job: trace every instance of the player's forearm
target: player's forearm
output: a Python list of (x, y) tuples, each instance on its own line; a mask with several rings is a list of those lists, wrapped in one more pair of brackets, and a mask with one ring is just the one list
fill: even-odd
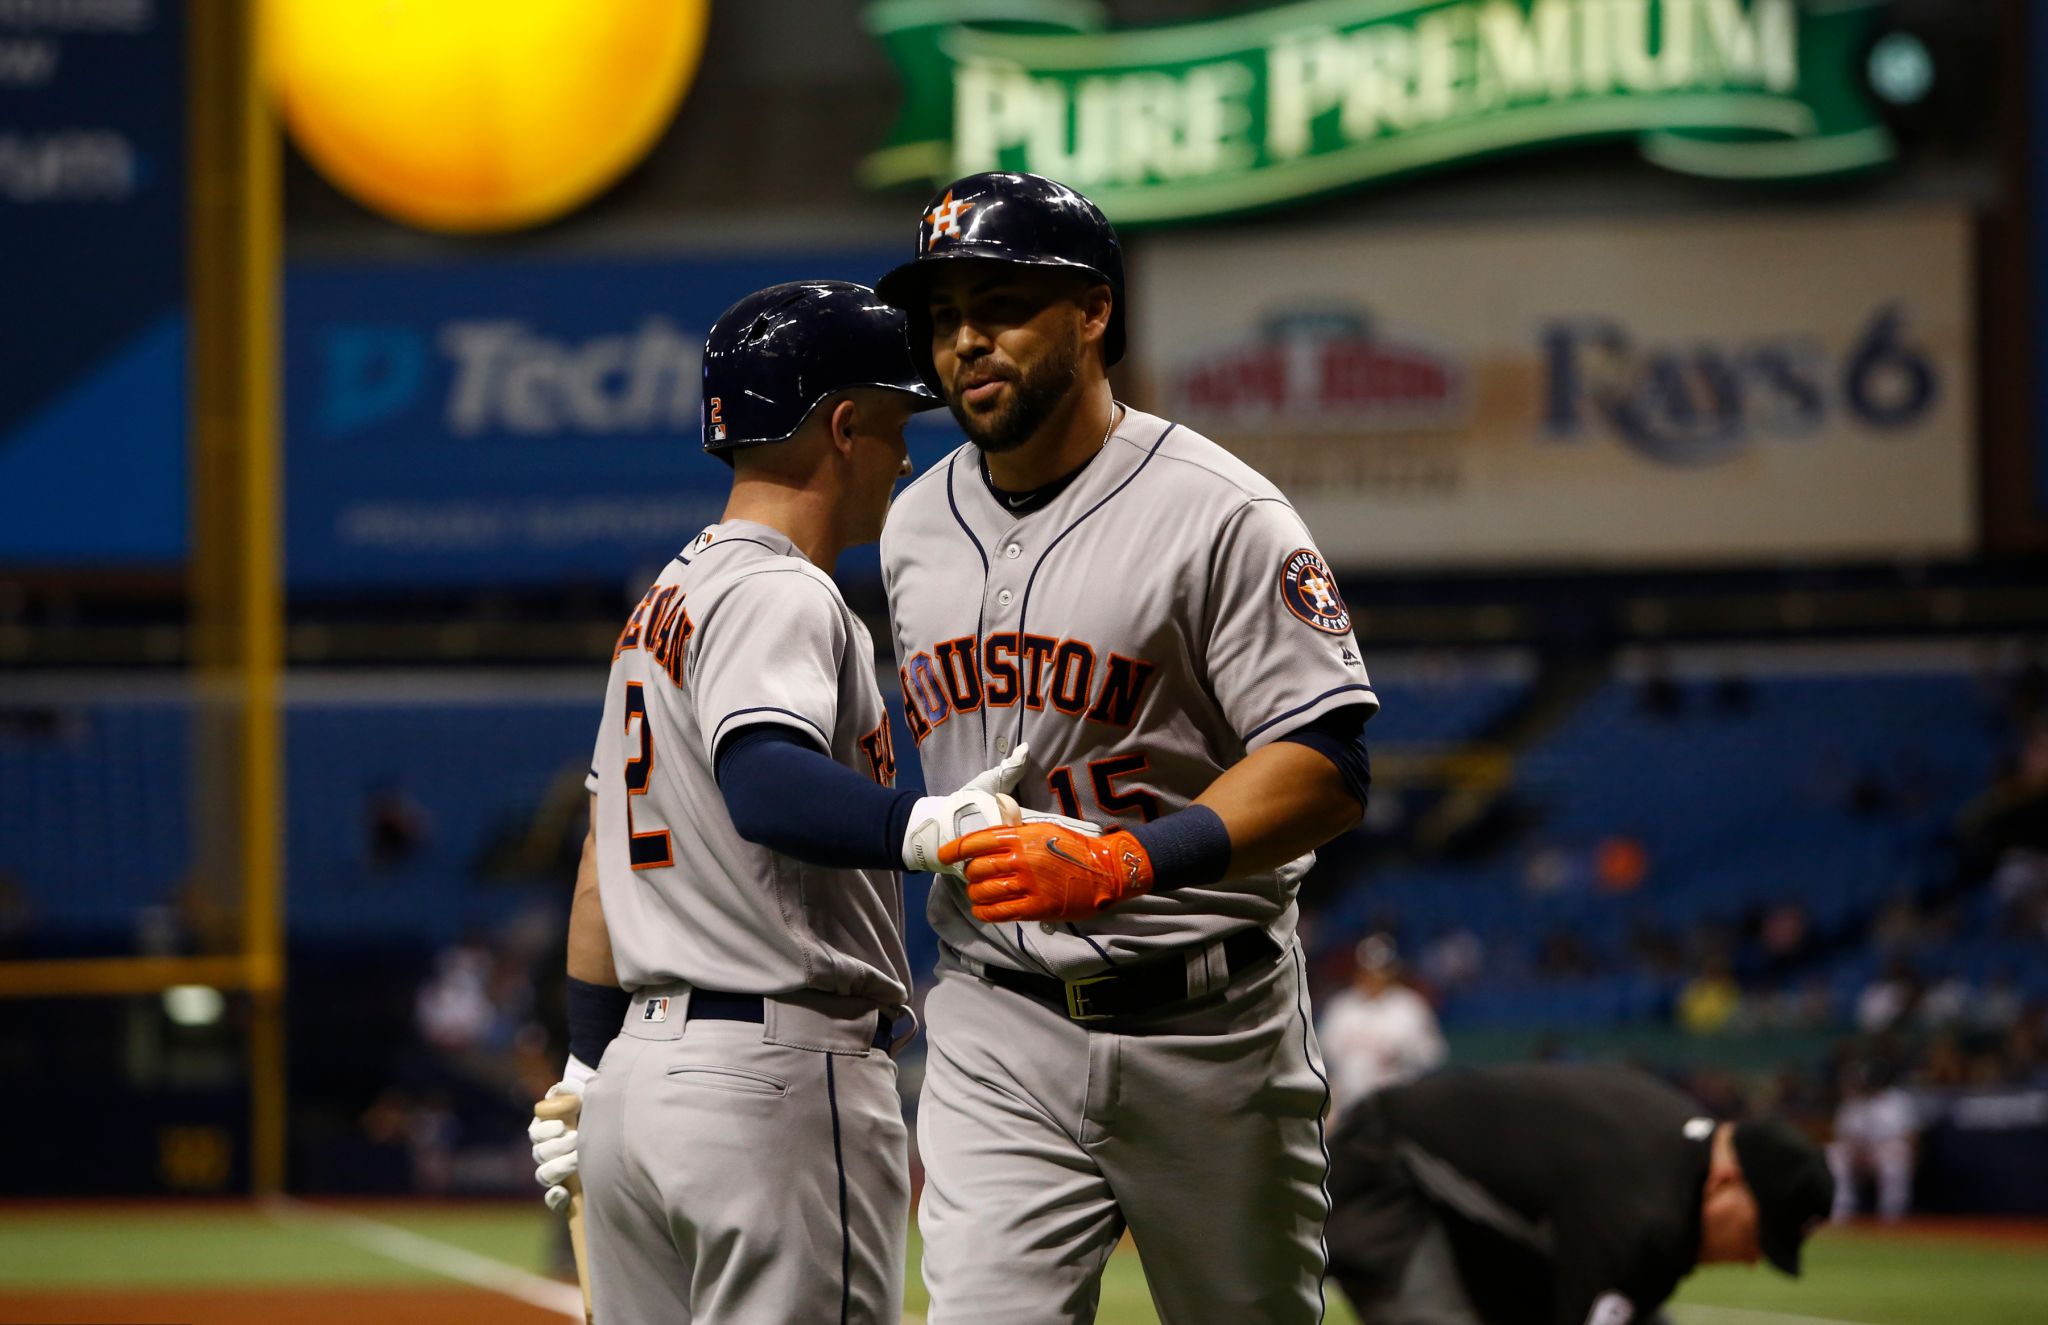
[(834, 868), (899, 869), (903, 866), (903, 837), (916, 797), (865, 778), (794, 736), (788, 728), (766, 724), (745, 729), (725, 741), (718, 752), (715, 775), (733, 825), (743, 839), (808, 864)]
[(594, 830), (596, 809), (594, 795), (591, 802), (592, 829), (586, 834), (576, 878), (569, 925), (567, 949), (567, 973), (571, 977), (593, 985), (616, 987), (618, 983), (610, 940), (603, 913), (598, 884)]
[(1268, 871), (1310, 852), (1359, 823), (1363, 806), (1339, 769), (1319, 751), (1288, 741), (1276, 741), (1252, 753), (1223, 774), (1194, 802), (1213, 811), (1222, 821), (1230, 839), (1231, 855), (1226, 877), (1237, 878)]

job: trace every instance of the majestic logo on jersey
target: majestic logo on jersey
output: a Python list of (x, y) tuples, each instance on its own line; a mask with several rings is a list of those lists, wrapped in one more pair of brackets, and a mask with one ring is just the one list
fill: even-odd
[(1318, 629), (1333, 634), (1345, 634), (1351, 630), (1351, 619), (1338, 591), (1334, 577), (1319, 554), (1312, 549), (1303, 548), (1291, 553), (1285, 561), (1281, 578), (1281, 594), (1283, 601), (1293, 614)]
[(982, 639), (971, 635), (941, 642), (929, 652), (917, 652), (899, 672), (907, 724), (917, 743), (955, 714), (1023, 703), (1026, 708), (1040, 712), (1049, 706), (1057, 712), (1117, 727), (1130, 727), (1158, 666), (1153, 662), (1100, 651), (1086, 641), (1004, 631)]
[(656, 585), (649, 590), (632, 612), (616, 643), (613, 656), (615, 661), (629, 648), (645, 648), (656, 663), (677, 686), (683, 683), (687, 646), (696, 627), (683, 606), (683, 593), (675, 586)]
[(934, 211), (925, 214), (924, 219), (931, 229), (925, 246), (928, 250), (942, 238), (959, 238), (961, 234), (960, 218), (975, 205), (972, 201), (955, 201), (950, 188)]

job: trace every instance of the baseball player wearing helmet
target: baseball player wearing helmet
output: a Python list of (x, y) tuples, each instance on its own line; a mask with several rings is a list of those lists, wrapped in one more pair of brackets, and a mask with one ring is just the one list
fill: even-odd
[(607, 1322), (898, 1322), (909, 1206), (906, 1143), (891, 1051), (911, 1033), (899, 867), (936, 868), (938, 847), (967, 828), (1017, 819), (1005, 795), (1022, 762), (984, 771), (948, 797), (893, 791), (894, 758), (869, 635), (826, 572), (844, 547), (875, 538), (907, 458), (902, 433), (911, 413), (940, 403), (911, 370), (901, 316), (860, 285), (817, 281), (775, 286), (735, 303), (710, 331), (704, 355), (704, 446), (735, 466), (725, 518), (696, 537), (655, 580), (618, 637), (590, 782), (594, 802), (569, 933), (571, 1066), (555, 1092), (582, 1093), (581, 1126), (535, 1123), (537, 1174), (558, 1205), (568, 1174), (580, 1171), (586, 1194), (592, 1303)]
[(917, 1125), (926, 1179), (919, 1215), (934, 1323), (1092, 1321), (1104, 1263), (1126, 1229), (1133, 1235), (1162, 1318), (1180, 1322), (1314, 1322), (1323, 1311), (1327, 1085), (1310, 1019), (1293, 893), (1317, 846), (1358, 822), (1368, 777), (1361, 732), (1376, 704), (1338, 587), (1299, 517), (1275, 486), (1204, 437), (1115, 401), (1105, 373), (1125, 348), (1123, 269), (1116, 234), (1088, 199), (1043, 177), (995, 173), (956, 180), (925, 208), (915, 257), (879, 282), (878, 293), (908, 314), (913, 360), (970, 440), (899, 494), (881, 542), (905, 711), (927, 775), (941, 784), (1030, 746), (1019, 800), (1110, 824), (1100, 837), (1052, 823), (990, 827), (944, 849), (966, 880), (938, 879), (928, 908), (943, 945), (938, 980), (925, 1005), (930, 1048)]

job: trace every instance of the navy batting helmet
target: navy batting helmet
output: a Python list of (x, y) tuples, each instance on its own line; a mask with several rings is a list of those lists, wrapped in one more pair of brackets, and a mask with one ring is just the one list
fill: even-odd
[(871, 289), (850, 282), (811, 280), (774, 285), (741, 299), (722, 314), (707, 336), (703, 357), (702, 440), (704, 451), (716, 453), (789, 439), (821, 401), (836, 392), (857, 387), (881, 388), (911, 396), (913, 410), (936, 408), (943, 403), (920, 379), (906, 351), (904, 314), (882, 302)]
[(1124, 354), (1124, 270), (1120, 246), (1112, 226), (1096, 206), (1079, 193), (1051, 179), (1032, 174), (988, 172), (956, 180), (928, 203), (919, 226), (917, 256), (883, 276), (876, 289), (884, 301), (906, 311), (913, 359), (924, 382), (939, 389), (931, 357), (931, 331), (926, 292), (938, 264), (949, 260), (978, 259), (1082, 271), (1109, 285), (1112, 293), (1111, 313), (1103, 344), (1104, 366), (1116, 364)]

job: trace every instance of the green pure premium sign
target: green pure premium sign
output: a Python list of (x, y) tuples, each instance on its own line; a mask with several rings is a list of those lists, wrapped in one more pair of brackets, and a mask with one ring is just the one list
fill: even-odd
[(1252, 209), (1498, 153), (1590, 140), (1631, 138), (1656, 165), (1697, 175), (1755, 179), (1810, 177), (1869, 168), (1890, 158), (1894, 145), (1861, 90), (1860, 61), (1882, 6), (1877, 0), (1309, 0), (1194, 23), (1112, 31), (1094, 0), (878, 0), (865, 19), (903, 73), (906, 103), (892, 141), (865, 163), (871, 184), (937, 181), (984, 169), (1020, 169), (1050, 175), (1085, 191), (1121, 224), (1164, 222)]

